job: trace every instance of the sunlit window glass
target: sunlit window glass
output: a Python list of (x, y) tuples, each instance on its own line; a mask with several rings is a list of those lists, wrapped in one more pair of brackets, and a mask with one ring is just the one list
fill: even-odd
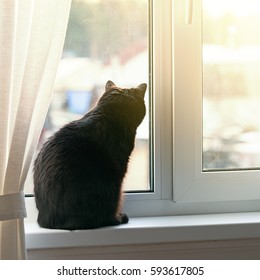
[(124, 191), (145, 191), (150, 189), (149, 178), (149, 159), (150, 155), (149, 148), (149, 57), (149, 0), (73, 0), (70, 15), (63, 53), (57, 74), (53, 97), (40, 139), (38, 150), (46, 139), (66, 123), (80, 118), (90, 110), (97, 102), (103, 93), (107, 80), (111, 80), (120, 87), (135, 87), (142, 83), (148, 84), (145, 100), (147, 111), (146, 117), (137, 130), (135, 149), (132, 154), (124, 184)]
[(249, 169), (255, 169), (260, 168), (260, 54), (260, 2), (256, 0), (203, 0), (203, 111), (203, 171)]

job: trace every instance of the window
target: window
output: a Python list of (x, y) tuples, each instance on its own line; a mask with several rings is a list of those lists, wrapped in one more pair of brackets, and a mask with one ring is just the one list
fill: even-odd
[(137, 131), (135, 148), (132, 154), (124, 184), (124, 191), (147, 191), (151, 190), (150, 179), (150, 121), (150, 92), (149, 88), (150, 66), (149, 55), (150, 43), (149, 26), (150, 4), (148, 0), (108, 0), (104, 1), (82, 0), (73, 0), (72, 4), (62, 58), (58, 70), (52, 101), (39, 142), (38, 150), (47, 138), (64, 125), (69, 122), (80, 118), (93, 107), (104, 92), (105, 85), (108, 80), (112, 80), (117, 85), (121, 87), (133, 87), (146, 82), (148, 86), (145, 98), (147, 110), (146, 116)]
[[(257, 81), (255, 72), (260, 66), (256, 55), (260, 40), (254, 32), (259, 21), (259, 1), (226, 1), (202, 0), (193, 2), (193, 6), (187, 8), (179, 1), (175, 1), (175, 88), (175, 185), (175, 200), (182, 202), (209, 202), (209, 209), (213, 209), (218, 201), (222, 203), (222, 210), (226, 207), (235, 211), (243, 209), (259, 209), (260, 187), (259, 188), (260, 176), (257, 161), (257, 137), (258, 133), (257, 114), (245, 113), (254, 111), (255, 103), (259, 98), (257, 91)], [(191, 22), (185, 22), (186, 13), (192, 13)]]
[[(260, 66), (258, 51), (260, 40), (256, 31), (259, 24), (259, 12), (260, 5), (257, 0), (202, 0), (190, 1), (176, 0), (118, 1), (118, 3), (130, 3), (136, 7), (127, 8), (133, 18), (133, 10), (139, 9), (146, 12), (135, 15), (135, 22), (141, 21), (142, 31), (137, 28), (132, 38), (129, 34), (131, 44), (136, 36), (144, 43), (143, 53), (147, 61), (142, 63), (142, 68), (146, 71), (140, 81), (134, 76), (130, 86), (145, 80), (149, 83), (150, 97), (147, 101), (150, 109), (149, 117), (144, 124), (145, 137), (137, 140), (142, 142), (145, 155), (141, 164), (146, 172), (141, 185), (129, 184), (125, 189), (135, 191), (126, 193), (125, 210), (130, 216), (151, 216), (246, 211), (260, 211), (260, 200), (259, 139), (258, 88), (258, 73)], [(101, 53), (108, 55), (116, 66), (111, 73), (116, 74), (119, 66), (118, 57), (118, 46), (112, 45), (112, 50), (107, 47)], [(104, 48), (103, 37), (99, 37), (100, 45), (88, 47), (88, 52), (98, 55), (100, 46)], [(85, 3), (100, 5), (110, 1), (85, 1)], [(100, 85), (114, 77), (106, 76)], [(99, 10), (92, 18), (101, 18)], [(142, 190), (152, 190), (148, 192), (138, 192), (140, 185)], [(100, 67), (100, 63), (92, 65), (93, 69)], [(60, 101), (54, 98), (54, 102), (60, 106)], [(133, 169), (137, 168), (139, 173), (139, 168), (137, 164)], [(74, 94), (79, 89), (74, 88)], [(134, 28), (131, 24), (130, 32)], [(120, 83), (119, 77), (115, 79)]]
[(246, 1), (236, 1), (232, 0), (224, 1), (203, 0), (203, 51), (202, 55), (203, 63), (203, 171), (218, 170), (234, 170), (259, 169), (260, 165), (260, 116), (259, 112), (260, 96), (259, 92), (260, 84), (260, 37), (257, 30), (260, 28), (260, 18), (259, 1), (254, 0)]
[[(208, 103), (214, 103), (209, 94), (213, 92), (208, 90), (210, 81), (209, 62), (206, 55), (209, 49), (208, 36), (216, 36), (216, 28), (219, 34), (223, 35), (225, 27), (218, 20), (210, 18), (210, 11), (219, 12), (224, 8), (245, 10), (245, 1), (228, 1), (204, 0), (190, 1), (177, 0), (173, 1), (165, 1), (154, 9), (153, 19), (157, 19), (154, 23), (154, 50), (153, 54), (154, 64), (154, 97), (155, 163), (155, 196), (146, 201), (127, 201), (127, 205), (134, 215), (170, 215), (246, 211), (260, 211), (260, 174), (257, 163), (253, 167), (244, 163), (243, 168), (232, 168), (226, 163), (225, 167), (218, 168), (205, 165), (214, 163), (210, 154), (212, 147), (216, 141), (210, 142), (209, 134), (212, 130), (214, 119), (213, 111), (208, 109)], [(239, 62), (235, 69), (235, 75), (240, 71), (247, 71), (245, 77), (248, 81), (251, 93), (243, 91), (243, 95), (248, 95), (255, 101), (246, 101), (248, 107), (247, 111), (254, 110), (250, 106), (256, 101), (257, 90), (253, 86), (256, 80), (250, 80), (258, 75), (247, 74), (257, 68), (257, 60), (254, 53), (250, 52), (251, 61), (245, 61), (244, 66)], [(246, 33), (250, 34), (251, 30), (256, 30), (257, 15), (253, 17), (249, 13), (248, 17), (252, 20), (244, 28)], [(241, 38), (241, 45), (251, 44), (250, 49), (256, 50), (258, 45), (256, 38), (253, 46), (248, 34), (247, 38)], [(228, 82), (235, 88), (237, 76), (229, 78), (225, 73), (222, 83)], [(251, 10), (255, 14), (260, 4), (252, 0)], [(239, 150), (231, 150), (232, 157), (237, 158), (244, 148)], [(250, 121), (251, 114), (243, 112), (244, 120)], [(228, 110), (217, 110), (218, 116), (227, 114)], [(237, 21), (246, 21), (238, 14)], [(219, 130), (224, 130), (223, 123), (220, 122)], [(230, 149), (225, 141), (223, 149)], [(232, 16), (227, 14), (226, 16), (230, 21)], [(244, 155), (237, 161), (244, 161)], [(235, 92), (231, 98), (237, 99)], [(252, 127), (256, 122), (252, 120)], [(154, 5), (159, 5), (155, 0)], [(258, 131), (256, 126), (253, 131)], [(221, 101), (225, 102), (225, 96)], [(250, 5), (246, 0), (246, 5)]]

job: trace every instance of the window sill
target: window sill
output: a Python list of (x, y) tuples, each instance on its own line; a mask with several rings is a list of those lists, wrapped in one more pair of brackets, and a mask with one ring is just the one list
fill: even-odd
[(250, 213), (216, 214), (200, 215), (175, 216), (153, 217), (145, 217), (131, 218), (128, 224), (115, 227), (109, 227), (92, 230), (73, 231), (75, 232), (60, 230), (52, 230), (40, 228), (34, 221), (25, 221), (26, 242), (28, 250), (59, 248), (85, 247), (100, 246), (108, 246), (140, 244), (149, 244), (202, 241), (225, 240), (260, 238), (260, 212), (252, 212)]

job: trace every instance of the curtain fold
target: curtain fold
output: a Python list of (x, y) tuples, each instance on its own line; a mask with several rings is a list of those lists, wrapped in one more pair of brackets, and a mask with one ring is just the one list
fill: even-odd
[(0, 259), (22, 259), (26, 258), (24, 230), (24, 220), (26, 213), (23, 191), (23, 187), (33, 155), (49, 106), (56, 73), (63, 47), (71, 0), (2, 0), (0, 4), (0, 94), (1, 98), (0, 115)]

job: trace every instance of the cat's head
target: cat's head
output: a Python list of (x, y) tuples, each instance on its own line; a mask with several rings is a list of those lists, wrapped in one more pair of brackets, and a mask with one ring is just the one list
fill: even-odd
[(105, 88), (107, 93), (108, 92), (116, 89), (122, 90), (121, 91), (121, 92), (132, 90), (134, 93), (135, 89), (137, 94), (138, 93), (143, 100), (144, 98), (147, 87), (147, 84), (145, 83), (140, 84), (137, 88), (125, 89), (120, 88), (116, 86), (113, 82), (109, 80), (106, 84)]
[(145, 83), (141, 84), (135, 88), (121, 88), (115, 85), (112, 81), (107, 81), (105, 88), (105, 93), (101, 98), (99, 102), (110, 107), (110, 112), (113, 111), (114, 115), (118, 116), (118, 118), (124, 118), (129, 121), (131, 120), (136, 127), (141, 123), (145, 115), (146, 111), (144, 100), (144, 98), (147, 87)]

